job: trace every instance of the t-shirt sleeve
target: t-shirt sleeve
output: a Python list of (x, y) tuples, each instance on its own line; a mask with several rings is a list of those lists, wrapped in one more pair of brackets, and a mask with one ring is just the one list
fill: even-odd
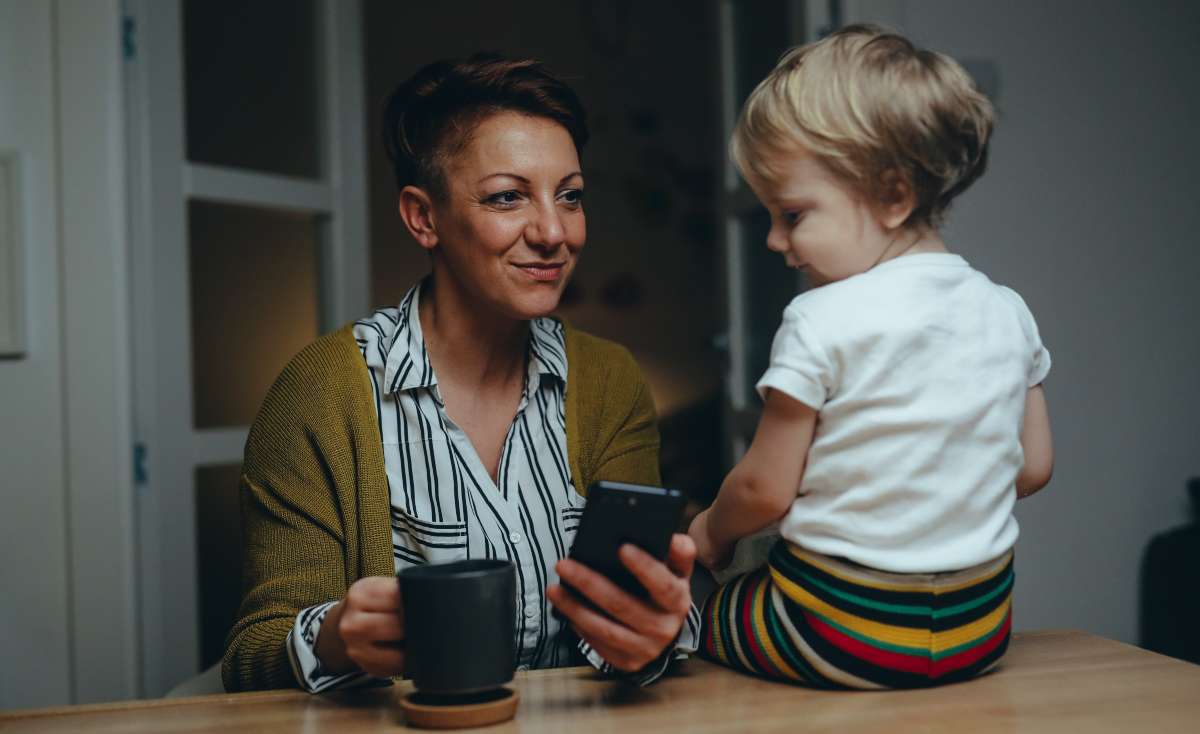
[(807, 319), (795, 304), (785, 310), (782, 323), (773, 341), (768, 368), (756, 386), (757, 393), (765, 400), (768, 387), (779, 391), (815, 410), (820, 410), (829, 397), (834, 384), (834, 376), (832, 363)]
[(1044, 382), (1051, 368), (1051, 357), (1049, 352), (1043, 344), (1035, 319), (1022, 297), (1010, 288), (1002, 287), (1006, 295), (1012, 303), (1015, 309), (1026, 339), (1026, 350), (1029, 360), (1027, 374), (1027, 387), (1032, 388)]

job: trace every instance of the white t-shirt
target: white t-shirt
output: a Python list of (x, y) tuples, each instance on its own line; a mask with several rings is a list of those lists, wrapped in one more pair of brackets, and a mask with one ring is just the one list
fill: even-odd
[(786, 309), (771, 351), (770, 366), (756, 387), (765, 400), (766, 388), (777, 389), (820, 412), (798, 496), (779, 527), (783, 537), (805, 548), (881, 570), (906, 573), (929, 573), (962, 569), (996, 558), (1014, 546), (1017, 537), (1015, 480), (1024, 462), (1019, 440), (1027, 389), (1044, 381), (1051, 364), (1029, 309), (1014, 291), (995, 284), (956, 254), (920, 253), (889, 260), (864, 273), (800, 294)]

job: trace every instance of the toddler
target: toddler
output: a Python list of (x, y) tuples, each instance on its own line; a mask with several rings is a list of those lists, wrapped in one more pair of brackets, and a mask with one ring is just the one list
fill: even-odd
[(773, 220), (766, 244), (814, 286), (789, 303), (772, 347), (769, 367), (757, 385), (765, 407), (750, 448), (722, 484), (717, 500), (690, 525), (700, 562), (716, 570), (728, 564), (735, 542), (778, 521), (780, 536), (764, 567), (723, 584), (705, 604), (702, 651), (709, 657), (738, 670), (819, 687), (872, 689), (929, 686), (973, 677), (994, 666), (1006, 650), (1010, 634), (1015, 500), (1045, 486), (1053, 469), (1050, 430), (1042, 384), (1051, 365), (1034, 320), (1022, 299), (947, 250), (938, 229), (947, 206), (984, 171), (994, 110), (956, 61), (874, 27), (853, 26), (787, 53), (746, 102), (732, 139), (732, 157)]

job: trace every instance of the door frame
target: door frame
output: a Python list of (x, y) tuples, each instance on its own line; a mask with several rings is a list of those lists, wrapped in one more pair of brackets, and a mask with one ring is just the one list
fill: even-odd
[(196, 466), (240, 462), (249, 426), (196, 430), (193, 419), (187, 209), (188, 198), (297, 210), (322, 215), (326, 222), (321, 243), (321, 327), (324, 331), (367, 313), (369, 260), (366, 183), (365, 88), (361, 0), (317, 0), (322, 163), (321, 178), (311, 180), (187, 162), (186, 158), (182, 0), (125, 0), (126, 26), (136, 30), (135, 48), (126, 65), (131, 214), (134, 378), (134, 421), (138, 462), (136, 479), (143, 694), (154, 697), (198, 672), (200, 642), (194, 488)]
[[(718, 169), (720, 173), (718, 238), (720, 242), (718, 271), (724, 274), (723, 290), (725, 330), (718, 338), (718, 347), (725, 352), (725, 376), (723, 410), (723, 432), (727, 466), (736, 463), (747, 450), (762, 409), (748, 386), (749, 337), (745, 254), (748, 248), (763, 245), (744, 241), (739, 225), (740, 218), (762, 206), (744, 183), (728, 153), (728, 146), (739, 112), (736, 84), (737, 32), (735, 26), (734, 4), (748, 0), (718, 0), (717, 11), (721, 137)], [(839, 0), (787, 0), (785, 21), (793, 44), (805, 43), (817, 36), (808, 30), (825, 28), (837, 11)], [(804, 282), (797, 276), (797, 285)]]
[(133, 436), (126, 172), (120, 0), (57, 0), (53, 12), (59, 178), (57, 209), (60, 216), (65, 473), (66, 477), (71, 669), (71, 703), (85, 703), (132, 698), (140, 694), (136, 551), (131, 445)]

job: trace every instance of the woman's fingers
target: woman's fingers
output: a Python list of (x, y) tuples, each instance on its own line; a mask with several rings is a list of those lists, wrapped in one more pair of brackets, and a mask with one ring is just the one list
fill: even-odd
[[(556, 566), (561, 579), (602, 610), (625, 625), (645, 634), (653, 633), (657, 621), (656, 610), (617, 586), (605, 576), (571, 559), (562, 559)], [(593, 614), (596, 612), (583, 608)]]
[(339, 621), (339, 633), (348, 643), (352, 640), (373, 643), (402, 641), (404, 637), (404, 627), (398, 616), (387, 612), (364, 612), (348, 607), (343, 613)]
[[(557, 568), (562, 579), (604, 612), (592, 609), (558, 587), (552, 587), (550, 599), (568, 618), (576, 632), (610, 663), (621, 670), (635, 671), (656, 658), (675, 640), (690, 608), (689, 579), (679, 577), (669, 567), (637, 548), (625, 545), (621, 551), (622, 560), (647, 588), (651, 598), (644, 600), (630, 595), (602, 575), (570, 559), (560, 561)], [(675, 568), (690, 571), (691, 543), (686, 543), (678, 549)]]
[(404, 662), (404, 628), (398, 583), (392, 577), (368, 577), (356, 581), (349, 589), (337, 622), (338, 634), (344, 643), (346, 656), (357, 666), (369, 674), (386, 677), (402, 674)]
[(398, 581), (393, 577), (383, 577), (377, 576), (362, 578), (352, 584), (348, 590), (346, 598), (350, 605), (363, 611), (401, 613), (401, 601)]
[(348, 648), (347, 652), (361, 670), (369, 674), (380, 677), (391, 677), (404, 674), (405, 651), (402, 646), (392, 643), (380, 643)]
[(695, 557), (695, 544), (686, 536), (677, 534), (673, 537), (666, 565), (662, 563), (641, 549), (631, 544), (624, 544), (619, 551), (620, 560), (648, 592), (651, 599), (660, 609), (670, 612), (687, 612), (691, 602), (689, 581)]
[(639, 669), (659, 655), (664, 645), (653, 637), (639, 633), (623, 624), (588, 607), (560, 586), (554, 585), (547, 591), (552, 602), (565, 616), (578, 636), (585, 640), (607, 661), (618, 669), (631, 672)]
[(404, 629), (399, 619), (394, 613), (364, 612), (351, 609), (344, 612), (339, 622), (339, 632), (345, 642), (346, 654), (359, 668), (373, 675), (390, 676), (402, 674), (404, 661)]

